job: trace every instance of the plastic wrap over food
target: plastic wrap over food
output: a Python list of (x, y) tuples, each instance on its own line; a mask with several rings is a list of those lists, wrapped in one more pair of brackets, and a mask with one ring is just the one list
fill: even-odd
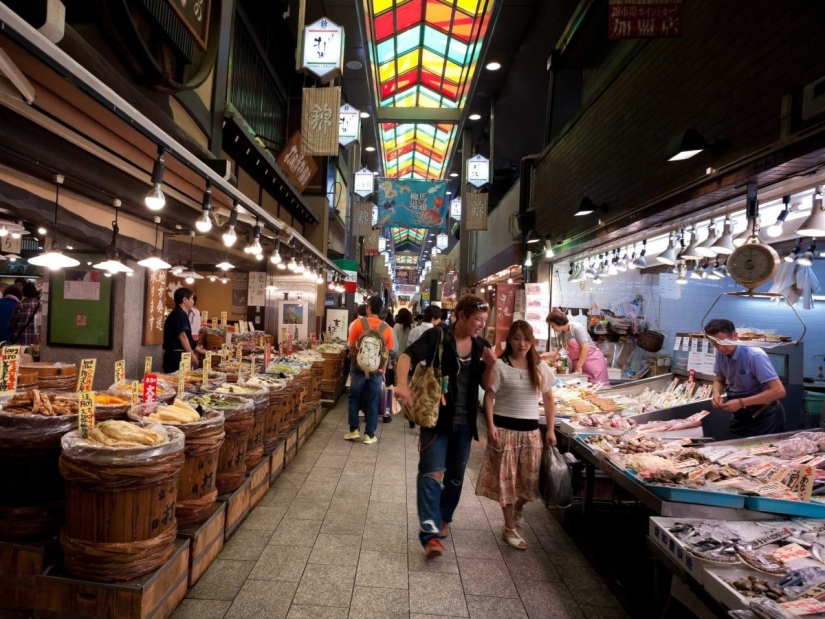
[(242, 385), (249, 387), (265, 387), (272, 391), (278, 391), (284, 389), (288, 381), (271, 374), (257, 374), (239, 383)]
[[(184, 380), (184, 389), (187, 393), (196, 392), (200, 392), (215, 388), (227, 380), (227, 376), (225, 373), (211, 370), (205, 385), (203, 383), (203, 374), (202, 370), (191, 370), (185, 373)], [(171, 383), (177, 387), (179, 376), (179, 372), (175, 372), (170, 374), (165, 374), (159, 375), (159, 380), (161, 379)]]
[[(63, 436), (61, 440), (63, 455), (72, 459), (97, 465), (112, 465), (121, 466), (131, 464), (147, 464), (154, 460), (182, 451), (184, 446), (185, 438), (184, 433), (176, 428), (156, 423), (146, 425), (142, 427), (160, 435), (162, 442), (154, 445), (144, 445), (137, 447), (112, 447), (97, 443), (81, 436), (79, 430), (74, 430)], [(126, 422), (110, 421), (98, 425), (97, 428), (105, 424), (123, 423), (138, 428), (142, 426)]]
[[(177, 385), (164, 380), (159, 377), (157, 381), (156, 401), (161, 402), (171, 402), (176, 396)], [(107, 390), (118, 395), (122, 394), (131, 399), (132, 380), (127, 379), (111, 385)], [(143, 380), (138, 380), (138, 386), (141, 402), (143, 394)]]
[(795, 459), (807, 455), (817, 453), (819, 449), (817, 443), (808, 439), (797, 435), (788, 439), (777, 442), (775, 446), (778, 450), (779, 457), (786, 459)]
[(819, 451), (825, 452), (825, 432), (820, 432), (807, 431), (803, 432), (800, 432), (792, 436), (791, 438), (803, 438), (817, 443)]
[(121, 393), (106, 391), (95, 392), (95, 417), (97, 421), (102, 421), (110, 419), (119, 419), (125, 417), (131, 407), (131, 398), (130, 394)]
[(78, 414), (59, 416), (45, 416), (38, 414), (31, 414), (9, 413), (0, 411), (0, 448), (28, 448), (59, 447), (61, 437), (78, 427)]
[(247, 413), (250, 417), (255, 407), (254, 400), (250, 397), (244, 397), (212, 391), (199, 394), (185, 394), (181, 399), (195, 407), (200, 406), (205, 410), (218, 410), (223, 412), (224, 416), (227, 421)]
[[(196, 406), (198, 419), (191, 421), (183, 417), (175, 419), (176, 407), (156, 403), (139, 405), (136, 411), (129, 413), (129, 418), (140, 423), (144, 427), (159, 423), (165, 425), (171, 425), (188, 435), (224, 426), (224, 414), (222, 410), (212, 409), (206, 409)], [(168, 409), (170, 413), (167, 419), (156, 419), (152, 417), (161, 416), (164, 409)]]
[(227, 383), (222, 384), (212, 391), (217, 394), (231, 395), (242, 398), (252, 400), (256, 408), (262, 406), (267, 405), (269, 400), (269, 388), (265, 386), (259, 386), (255, 385), (249, 386), (243, 384)]

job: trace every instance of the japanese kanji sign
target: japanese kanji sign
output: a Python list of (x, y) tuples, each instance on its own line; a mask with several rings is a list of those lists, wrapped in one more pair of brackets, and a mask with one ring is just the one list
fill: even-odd
[(341, 66), (344, 54), (344, 29), (327, 18), (322, 18), (317, 21), (304, 27), (303, 39), (303, 69), (316, 75), (325, 82), (341, 74)]
[(366, 202), (356, 202), (355, 207), (353, 211), (355, 219), (354, 224), (354, 236), (367, 236), (371, 233), (372, 225), (372, 212), (373, 204)]
[(371, 230), (369, 234), (364, 239), (364, 256), (377, 256), (379, 252), (378, 247), (380, 232), (379, 230)]
[(310, 88), (303, 89), (301, 136), (301, 153), (305, 155), (330, 156), (338, 155), (339, 141), (339, 114), (341, 91), (340, 87)]
[(467, 216), (467, 230), (487, 230), (488, 198), (488, 194), (484, 193), (472, 193), (468, 195)]
[(249, 272), (248, 286), (247, 305), (250, 307), (257, 307), (266, 305), (266, 272)]
[(609, 0), (608, 35), (610, 39), (651, 38), (674, 37), (680, 36), (682, 32), (682, 0), (661, 1), (629, 0)]
[(457, 197), (450, 201), (450, 214), (451, 218), (460, 221), (461, 217), (461, 213), (462, 203), (460, 197)]
[(489, 182), (490, 178), (490, 164), (489, 160), (480, 155), (476, 155), (467, 161), (467, 182), (477, 187), (481, 187)]
[(443, 228), (447, 219), (449, 207), (446, 198), (447, 182), (442, 180), (435, 181), (414, 179), (381, 178), (378, 182), (378, 227), (424, 228), (431, 229)]
[(19, 371), (20, 351), (20, 346), (9, 346), (2, 349), (0, 353), (0, 394), (10, 394), (16, 391)]
[(355, 173), (354, 178), (354, 192), (358, 195), (365, 198), (374, 192), (374, 174), (366, 167)]
[(355, 141), (360, 141), (360, 128), (361, 124), (360, 117), (360, 111), (353, 107), (347, 103), (340, 107), (339, 118), (339, 142), (342, 146), (346, 146)]
[(82, 359), (80, 363), (77, 385), (77, 392), (88, 392), (93, 390), (93, 386), (96, 367), (96, 358), (90, 359)]
[(348, 311), (345, 309), (330, 309), (326, 311), (326, 336), (327, 340), (335, 338), (342, 340), (347, 340), (348, 318)]
[(80, 392), (78, 400), (79, 416), (79, 427), (82, 437), (88, 437), (88, 431), (94, 427), (95, 423), (95, 404), (94, 393), (90, 391)]
[(277, 160), (277, 164), (297, 189), (302, 193), (318, 170), (317, 165), (312, 157), (302, 154), (301, 149), (301, 135), (300, 131), (296, 131), (291, 138)]
[(163, 331), (165, 316), (165, 303), (167, 288), (167, 271), (163, 270), (153, 271), (146, 270), (146, 277), (147, 282), (146, 289), (144, 307), (143, 344), (145, 346), (162, 344), (163, 339)]

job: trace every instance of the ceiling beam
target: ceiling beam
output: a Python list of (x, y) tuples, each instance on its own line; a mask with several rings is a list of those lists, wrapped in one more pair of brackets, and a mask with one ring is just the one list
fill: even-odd
[(408, 123), (431, 123), (436, 124), (440, 123), (453, 124), (457, 124), (461, 118), (462, 110), (457, 108), (410, 108), (388, 107), (379, 107), (377, 113), (378, 122), (385, 123), (393, 122)]

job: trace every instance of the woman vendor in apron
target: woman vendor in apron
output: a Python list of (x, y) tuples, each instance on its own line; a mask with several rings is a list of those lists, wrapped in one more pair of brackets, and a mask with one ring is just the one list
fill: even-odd
[[(585, 326), (578, 323), (570, 322), (567, 316), (559, 308), (553, 308), (547, 319), (548, 323), (555, 333), (560, 346), (565, 348), (571, 363), (574, 373), (586, 375), (591, 383), (600, 383), (609, 386), (609, 379), (606, 360), (603, 353), (593, 342)], [(554, 352), (541, 357), (557, 357), (558, 353)]]

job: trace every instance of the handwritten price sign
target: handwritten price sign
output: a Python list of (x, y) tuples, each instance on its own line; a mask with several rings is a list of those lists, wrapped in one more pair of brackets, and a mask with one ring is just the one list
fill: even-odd
[(95, 406), (94, 393), (90, 391), (86, 391), (79, 394), (79, 427), (82, 437), (86, 438), (90, 429), (94, 428), (95, 422)]
[(114, 373), (115, 383), (119, 383), (125, 380), (126, 377), (125, 372), (125, 360), (120, 360), (115, 363), (115, 369)]
[(80, 365), (80, 369), (78, 378), (77, 389), (78, 392), (92, 392), (96, 365), (96, 359), (82, 359)]
[(185, 390), (185, 377), (190, 368), (191, 360), (191, 353), (183, 353), (181, 356), (181, 360), (179, 365), (178, 388), (178, 395), (182, 396)]
[(144, 376), (152, 373), (152, 362), (153, 360), (151, 356), (147, 356), (145, 359), (144, 370)]
[(222, 310), (221, 315), (221, 326), (226, 327), (227, 325), (227, 312)]
[(139, 403), (140, 391), (139, 386), (139, 382), (136, 380), (132, 381), (131, 394), (131, 410), (133, 414), (136, 413)]
[(3, 349), (0, 358), (0, 393), (7, 394), (13, 393), (17, 387), (18, 376), (19, 372), (20, 346), (10, 346)]
[(153, 374), (148, 374), (144, 377), (143, 386), (143, 403), (150, 405), (155, 403), (157, 398), (157, 375)]

